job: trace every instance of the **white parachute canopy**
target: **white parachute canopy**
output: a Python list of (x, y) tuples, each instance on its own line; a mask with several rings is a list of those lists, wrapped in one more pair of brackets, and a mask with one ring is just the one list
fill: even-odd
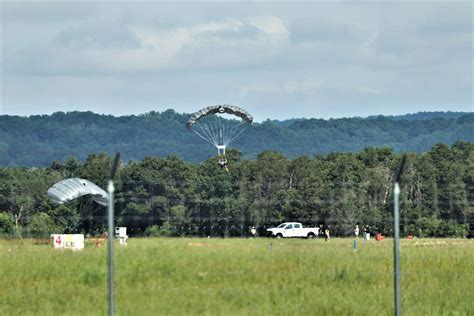
[(61, 181), (55, 184), (50, 188), (48, 189), (47, 194), (54, 202), (61, 204), (72, 200), (85, 195), (91, 195), (93, 200), (99, 204), (107, 207), (108, 201), (108, 196), (107, 192), (102, 189), (92, 182), (88, 180), (79, 178), (70, 178)]

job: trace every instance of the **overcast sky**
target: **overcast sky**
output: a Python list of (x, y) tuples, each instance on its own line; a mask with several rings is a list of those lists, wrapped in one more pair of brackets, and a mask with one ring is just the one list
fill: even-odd
[(352, 4), (342, 3), (190, 3), (78, 2), (72, 3), (50, 2), (22, 3), (2, 1), (1, 10), (2, 41), (1, 70), (2, 76), (0, 114), (29, 115), (78, 110), (117, 115), (136, 114), (172, 108), (179, 112), (193, 112), (201, 107), (218, 104), (231, 104), (241, 106), (253, 113), (257, 121), (298, 117), (315, 117), (320, 118), (412, 113), (419, 111), (473, 111), (472, 3), (411, 2), (383, 3), (370, 2)]

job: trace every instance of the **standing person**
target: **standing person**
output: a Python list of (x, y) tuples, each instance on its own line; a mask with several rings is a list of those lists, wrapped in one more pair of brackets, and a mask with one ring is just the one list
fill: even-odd
[(251, 237), (254, 238), (256, 237), (256, 233), (257, 233), (256, 229), (253, 225), (250, 229)]
[(328, 224), (325, 228), (325, 241), (329, 241), (328, 240), (330, 237), (329, 225)]
[(356, 238), (360, 237), (359, 236), (360, 229), (359, 228), (359, 224), (356, 224), (356, 225), (354, 229), (354, 233)]
[(369, 225), (366, 225), (364, 229), (365, 240), (370, 240), (370, 229)]

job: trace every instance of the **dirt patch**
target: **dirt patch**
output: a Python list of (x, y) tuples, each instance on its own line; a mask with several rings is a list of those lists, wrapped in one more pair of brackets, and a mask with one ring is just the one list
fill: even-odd
[(188, 246), (195, 247), (199, 247), (208, 246), (208, 244), (200, 242), (190, 242), (189, 241)]

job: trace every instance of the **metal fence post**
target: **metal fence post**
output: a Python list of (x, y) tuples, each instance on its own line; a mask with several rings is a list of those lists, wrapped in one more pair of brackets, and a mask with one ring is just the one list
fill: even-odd
[(111, 171), (108, 183), (108, 237), (108, 316), (114, 316), (114, 184), (113, 180), (116, 172), (119, 165), (120, 157), (120, 153), (118, 152), (115, 157), (111, 169)]
[(400, 253), (400, 242), (399, 233), (400, 223), (399, 216), (400, 212), (399, 205), (400, 187), (399, 185), (401, 176), (403, 172), (407, 156), (405, 153), (402, 157), (398, 171), (395, 177), (393, 192), (394, 194), (394, 298), (395, 316), (401, 316), (400, 295), (400, 259), (399, 261)]
[(400, 242), (399, 237), (399, 198), (400, 190), (399, 183), (395, 181), (394, 190), (394, 284), (395, 298), (394, 296), (395, 302), (395, 315), (400, 316), (400, 276), (399, 255), (400, 255), (399, 251), (399, 247)]
[(114, 211), (113, 206), (114, 185), (113, 180), (109, 180), (108, 185), (109, 202), (108, 209), (108, 230), (109, 234), (108, 239), (108, 316), (114, 316), (114, 249), (113, 245), (114, 237)]

